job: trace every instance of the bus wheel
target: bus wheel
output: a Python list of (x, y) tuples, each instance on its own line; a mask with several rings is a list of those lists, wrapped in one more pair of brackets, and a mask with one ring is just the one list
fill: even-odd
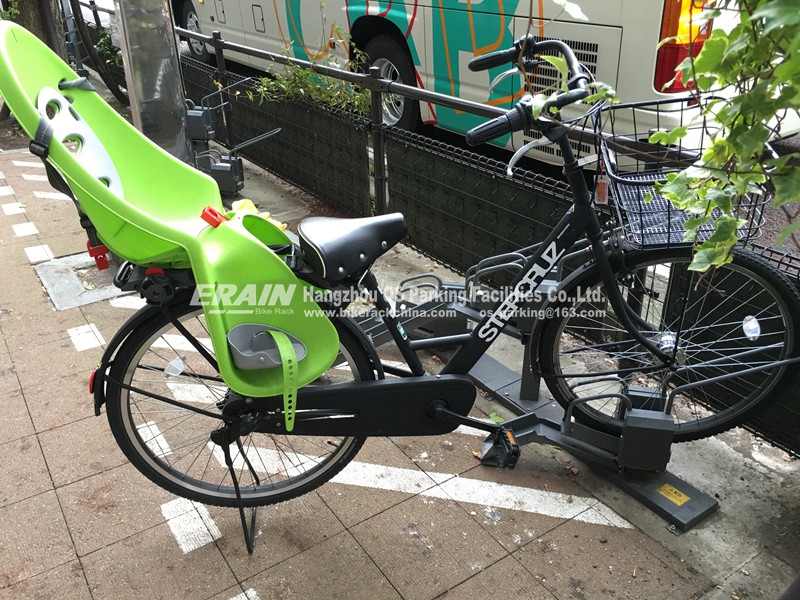
[[(380, 77), (407, 85), (416, 87), (416, 79), (415, 70), (408, 51), (394, 36), (383, 34), (372, 38), (366, 45), (364, 50), (370, 61), (371, 65), (380, 68)], [(419, 102), (398, 95), (390, 94), (383, 94), (383, 111), (385, 124), (399, 127), (411, 131), (417, 131), (420, 126)]]

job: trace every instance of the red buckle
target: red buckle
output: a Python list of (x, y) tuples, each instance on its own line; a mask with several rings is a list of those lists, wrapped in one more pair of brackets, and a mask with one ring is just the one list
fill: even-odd
[(228, 219), (225, 215), (221, 213), (216, 209), (207, 205), (203, 210), (201, 214), (201, 218), (211, 226), (214, 228), (218, 227), (221, 223), (227, 221)]
[(87, 240), (86, 245), (89, 256), (95, 259), (97, 269), (102, 270), (109, 268), (109, 262), (107, 257), (108, 249), (105, 245), (101, 245), (93, 247), (91, 246), (91, 242)]
[(89, 394), (93, 394), (94, 383), (95, 381), (96, 369), (92, 369), (89, 380)]
[(163, 275), (165, 274), (164, 270), (160, 268), (156, 267), (151, 267), (147, 269), (146, 268), (145, 275), (148, 276), (158, 274)]

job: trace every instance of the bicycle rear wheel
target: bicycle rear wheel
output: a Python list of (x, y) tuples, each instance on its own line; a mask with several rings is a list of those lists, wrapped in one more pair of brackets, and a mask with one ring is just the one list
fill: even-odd
[(778, 396), (792, 380), (798, 366), (768, 367), (773, 362), (798, 355), (800, 332), (800, 295), (788, 278), (760, 257), (748, 251), (736, 250), (732, 263), (704, 274), (688, 270), (692, 249), (630, 252), (625, 258), (625, 270), (616, 274), (617, 285), (627, 303), (656, 330), (648, 336), (666, 351), (675, 352), (680, 366), (676, 373), (664, 367), (621, 326), (610, 305), (599, 273), (594, 269), (572, 283), (562, 296), (569, 299), (553, 307), (556, 317), (544, 324), (539, 350), (541, 374), (555, 399), (565, 408), (577, 398), (600, 397), (574, 406), (574, 415), (579, 420), (608, 433), (620, 434), (623, 402), (615, 394), (630, 395), (635, 407), (670, 412), (675, 420), (674, 440), (680, 442), (703, 438), (735, 427)]
[[(108, 421), (118, 444), (132, 464), (154, 483), (180, 496), (211, 505), (237, 506), (235, 491), (222, 449), (211, 441), (209, 434), (223, 424), (221, 420), (196, 412), (199, 408), (219, 415), (230, 398), (227, 388), (217, 372), (163, 314), (159, 313), (127, 339), (120, 348), (111, 367), (107, 406)], [(240, 438), (243, 454), (234, 443), (230, 450), (245, 507), (281, 502), (302, 495), (331, 479), (354, 457), (364, 442), (364, 438), (347, 437), (282, 435), (254, 432)], [(374, 379), (371, 363), (362, 345), (341, 325), (335, 321), (340, 341), (340, 354), (332, 367), (310, 385), (330, 385), (349, 381)], [(186, 302), (171, 309), (192, 337), (213, 353), (202, 310)], [(141, 391), (124, 389), (112, 382), (120, 382)], [(158, 396), (178, 401), (180, 406), (168, 403)], [(250, 473), (248, 461), (256, 475)]]

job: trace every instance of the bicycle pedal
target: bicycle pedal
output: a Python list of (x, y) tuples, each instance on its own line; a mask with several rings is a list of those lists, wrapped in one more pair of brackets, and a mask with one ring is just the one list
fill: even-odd
[(493, 442), (493, 446), (498, 468), (504, 468), (513, 469), (516, 465), (520, 455), (520, 448), (512, 431), (501, 426), (497, 431)]

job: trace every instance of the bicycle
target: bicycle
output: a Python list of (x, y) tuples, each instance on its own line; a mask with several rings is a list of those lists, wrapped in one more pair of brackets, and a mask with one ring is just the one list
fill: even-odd
[[(476, 144), (519, 129), (535, 129), (559, 147), (575, 204), (546, 238), (523, 258), (509, 293), (467, 333), (430, 340), (410, 340), (369, 266), (402, 239), (406, 229), (402, 214), (347, 220), (310, 217), (301, 224), (299, 247), (263, 219), (223, 214), (212, 202), (199, 219), (194, 211), (211, 197), (221, 207), (207, 179), (159, 151), (125, 123), (101, 141), (83, 121), (92, 119), (108, 130), (122, 120), (95, 102), (93, 92), (23, 29), (4, 22), (0, 26), (0, 91), (33, 139), (31, 148), (43, 158), (54, 186), (75, 196), (89, 231), (127, 260), (114, 277), (120, 289), (138, 291), (149, 303), (126, 322), (109, 345), (89, 384), (98, 416), (104, 403), (113, 436), (131, 463), (151, 481), (180, 496), (211, 505), (238, 507), (247, 539), (244, 509), (292, 499), (327, 482), (352, 460), (368, 436), (439, 435), (465, 424), (491, 433), (498, 466), (513, 468), (521, 451), (512, 430), (468, 417), (477, 390), (467, 373), (530, 300), (540, 283), (570, 257), (583, 260), (558, 286), (556, 297), (543, 305), (557, 317), (534, 320), (530, 344), (534, 364), (557, 401), (567, 410), (566, 425), (580, 424), (618, 440), (629, 412), (644, 409), (669, 417), (671, 440), (686, 441), (713, 435), (739, 424), (792, 382), (800, 351), (800, 295), (788, 279), (757, 256), (738, 247), (730, 264), (706, 275), (687, 270), (692, 245), (674, 242), (658, 249), (626, 241), (617, 225), (602, 226), (582, 169), (570, 146), (568, 128), (556, 117), (534, 119), (528, 97), (507, 113), (469, 132), (468, 141)], [(564, 55), (571, 74), (567, 90), (546, 105), (559, 110), (588, 98), (590, 78), (565, 43), (522, 38), (512, 48), (476, 58), (472, 64), (477, 69), (532, 59), (541, 52), (556, 51)], [(277, 285), (293, 285), (311, 296), (291, 299), (290, 308), (311, 311), (296, 321), (278, 311), (279, 327), (238, 314), (236, 300), (206, 289), (227, 281), (268, 283), (267, 300), (283, 307)], [(346, 313), (347, 293), (363, 289), (368, 290), (409, 370), (384, 366), (372, 342)], [(128, 182), (138, 171), (112, 160), (133, 152), (159, 159), (159, 180)], [(439, 345), (459, 347), (438, 375), (427, 377), (416, 350)], [(91, 149), (92, 164), (82, 165), (63, 144), (81, 127), (82, 150)], [(326, 305), (327, 317), (313, 298), (314, 290), (342, 291), (343, 300)], [(246, 249), (267, 275), (239, 263), (229, 248)], [(34, 57), (44, 58), (34, 77), (19, 76), (17, 67)], [(152, 195), (164, 192), (187, 198), (180, 210)], [(614, 184), (626, 185), (631, 179), (620, 170)], [(601, 149), (606, 167), (613, 162), (607, 147)], [(91, 242), (96, 255), (105, 247)]]

